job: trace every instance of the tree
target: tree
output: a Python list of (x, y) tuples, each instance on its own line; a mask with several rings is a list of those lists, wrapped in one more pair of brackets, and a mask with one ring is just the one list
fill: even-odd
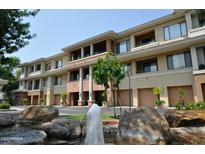
[(123, 64), (120, 63), (116, 56), (113, 52), (109, 51), (105, 58), (99, 58), (97, 59), (97, 63), (93, 65), (93, 73), (94, 79), (98, 85), (99, 84), (104, 85), (105, 89), (105, 92), (103, 93), (107, 94), (107, 90), (110, 88), (114, 89), (113, 92), (114, 114), (115, 118), (116, 117), (115, 108), (115, 90), (119, 91), (119, 85), (122, 79), (125, 78), (126, 72)]
[(2, 92), (4, 92), (4, 98), (7, 102), (12, 103), (12, 90), (17, 89), (18, 89), (19, 85), (19, 80), (18, 82), (20, 75), (20, 71), (21, 70), (17, 69), (17, 67), (20, 63), (20, 61), (18, 57), (10, 57), (7, 65), (4, 65), (0, 64), (0, 78), (7, 79), (9, 81), (8, 84), (3, 87)]
[(196, 10), (195, 11), (196, 16), (197, 15), (199, 22), (203, 24), (204, 26), (205, 22), (205, 9), (198, 9)]
[[(24, 18), (32, 16), (33, 18), (39, 11), (40, 10), (27, 11), (29, 10), (11, 9), (4, 9), (0, 10), (0, 78), (9, 80), (9, 83), (3, 88), (3, 92), (5, 92), (5, 94), (7, 101), (11, 101), (11, 91), (18, 88), (18, 86), (19, 70), (15, 71), (20, 62), (19, 58), (15, 57), (8, 56), (8, 54), (11, 54), (26, 46), (29, 42), (29, 40), (36, 36), (34, 35), (36, 34), (31, 34), (29, 30), (30, 26), (30, 22), (24, 22)], [(13, 73), (16, 72), (16, 74)]]

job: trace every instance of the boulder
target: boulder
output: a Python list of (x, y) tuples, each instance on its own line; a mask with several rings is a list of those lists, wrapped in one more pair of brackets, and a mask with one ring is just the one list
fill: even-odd
[(72, 139), (80, 137), (82, 133), (81, 122), (79, 120), (61, 119), (55, 119), (50, 122), (43, 123), (38, 126), (38, 129), (44, 130), (48, 135), (49, 137), (63, 139)]
[(21, 112), (19, 116), (20, 119), (23, 119), (36, 122), (47, 122), (59, 116), (59, 112), (58, 109), (54, 108), (55, 107), (39, 106), (32, 106), (28, 107)]
[(36, 130), (25, 128), (10, 128), (8, 129), (4, 129), (4, 130), (0, 132), (0, 144), (9, 145), (23, 145), (40, 144), (45, 144), (47, 139), (47, 136), (45, 132), (40, 130)]
[(16, 116), (12, 114), (1, 114), (0, 117), (0, 128), (10, 127), (11, 126), (15, 125), (16, 120)]
[(136, 109), (131, 112), (124, 112), (120, 119), (117, 134), (117, 144), (133, 144), (131, 145), (140, 144), (168, 144), (170, 140), (171, 136), (170, 130), (168, 124), (168, 123), (164, 117), (159, 115), (159, 114), (154, 108), (146, 107), (142, 107)]
[(171, 110), (166, 110), (165, 114), (165, 118), (166, 118), (168, 122), (170, 127), (188, 127), (201, 126), (205, 126), (205, 110), (173, 110), (169, 109)]
[(205, 127), (179, 127), (177, 128), (169, 128), (171, 129), (172, 137), (172, 143), (170, 144), (174, 144), (176, 145), (181, 144), (185, 144), (204, 145), (205, 143)]

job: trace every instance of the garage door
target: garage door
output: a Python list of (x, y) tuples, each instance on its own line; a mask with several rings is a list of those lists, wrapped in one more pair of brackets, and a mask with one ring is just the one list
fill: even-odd
[[(129, 90), (120, 90), (119, 93), (119, 104), (120, 102), (122, 106), (129, 106)], [(131, 97), (131, 106), (132, 104), (132, 95)], [(131, 95), (132, 93), (132, 91), (130, 90)]]
[(154, 107), (155, 105), (155, 103), (154, 103), (156, 99), (156, 97), (153, 93), (153, 88), (147, 88), (145, 89), (138, 89), (139, 104), (139, 106), (145, 106)]
[(169, 106), (175, 106), (177, 102), (179, 99), (179, 90), (180, 88), (184, 89), (187, 94), (186, 98), (185, 99), (186, 103), (189, 103), (193, 101), (194, 100), (193, 93), (193, 89), (191, 85), (189, 86), (180, 86), (172, 87), (168, 87), (168, 94), (169, 102)]
[(60, 105), (61, 98), (60, 94), (56, 94), (55, 96), (54, 94), (54, 105)]

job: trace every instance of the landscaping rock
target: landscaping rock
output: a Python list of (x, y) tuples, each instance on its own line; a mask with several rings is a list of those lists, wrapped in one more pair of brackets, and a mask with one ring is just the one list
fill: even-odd
[(36, 130), (25, 128), (8, 128), (10, 129), (5, 129), (2, 131), (0, 131), (0, 144), (13, 145), (22, 145), (39, 144), (45, 144), (46, 142), (47, 136), (45, 132), (40, 130)]
[(64, 139), (72, 139), (80, 137), (82, 132), (81, 123), (79, 120), (61, 119), (55, 119), (50, 122), (44, 123), (39, 125), (38, 128), (39, 129), (44, 130), (48, 135), (50, 137)]
[(171, 128), (171, 132), (173, 137), (172, 138), (172, 144), (183, 144), (200, 145), (198, 144), (204, 145), (205, 143), (205, 127), (181, 127), (177, 128)]
[(39, 106), (31, 106), (29, 107), (28, 107), (21, 112), (19, 118), (28, 120), (38, 122), (47, 122), (59, 116), (59, 112), (58, 109), (54, 108), (55, 107)]
[(15, 125), (16, 119), (15, 115), (9, 114), (0, 114), (0, 128), (3, 128)]
[(201, 126), (205, 126), (205, 110), (166, 110), (165, 115), (165, 116), (168, 122), (170, 127), (184, 127)]
[(117, 144), (133, 144), (131, 145), (140, 144), (168, 144), (171, 138), (171, 135), (168, 123), (164, 117), (160, 116), (158, 112), (153, 108), (147, 107), (143, 107), (134, 110), (131, 112), (124, 112), (120, 119), (119, 124), (117, 135)]

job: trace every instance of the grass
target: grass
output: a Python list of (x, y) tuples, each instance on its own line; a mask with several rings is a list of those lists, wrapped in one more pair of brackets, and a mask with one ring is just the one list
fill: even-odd
[[(83, 114), (75, 114), (71, 115), (66, 115), (60, 116), (60, 118), (71, 119), (82, 120), (85, 115)], [(103, 114), (102, 117), (103, 120), (114, 120), (118, 118), (114, 118), (113, 115), (107, 114)]]

